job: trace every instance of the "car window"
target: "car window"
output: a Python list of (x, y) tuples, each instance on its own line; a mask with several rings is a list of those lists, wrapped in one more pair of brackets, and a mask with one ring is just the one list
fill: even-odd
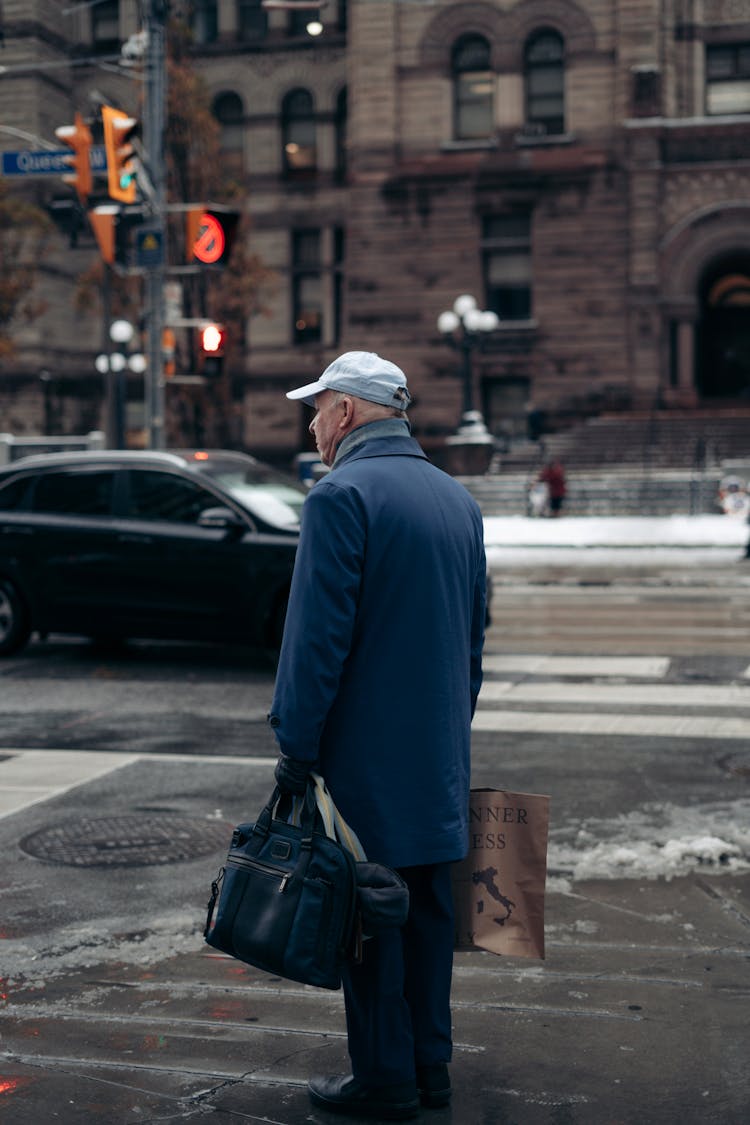
[(17, 510), (21, 505), (28, 488), (29, 480), (27, 476), (13, 478), (6, 483), (0, 485), (0, 510), (8, 511)]
[(37, 478), (32, 499), (32, 511), (52, 514), (88, 516), (110, 515), (114, 477), (114, 471), (110, 470), (88, 472), (72, 472), (66, 471), (43, 473)]
[(174, 521), (184, 523), (196, 523), (201, 513), (207, 509), (221, 506), (220, 501), (204, 489), (173, 474), (152, 470), (130, 470), (130, 492), (128, 510), (128, 517), (149, 520)]
[(249, 467), (219, 462), (215, 464), (208, 462), (200, 465), (200, 471), (215, 478), (245, 507), (253, 513), (273, 525), (284, 528), (293, 528), (299, 526), (302, 507), (308, 491), (289, 480), (285, 475), (259, 463)]

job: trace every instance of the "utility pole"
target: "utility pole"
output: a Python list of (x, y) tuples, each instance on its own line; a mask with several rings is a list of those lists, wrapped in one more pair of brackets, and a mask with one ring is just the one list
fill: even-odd
[(147, 41), (144, 122), (144, 146), (149, 177), (154, 190), (151, 205), (151, 226), (161, 248), (159, 259), (146, 270), (146, 298), (148, 333), (147, 355), (148, 359), (146, 386), (146, 417), (150, 448), (157, 450), (164, 448), (164, 424), (165, 404), (162, 336), (164, 325), (164, 284), (167, 249), (166, 240), (166, 191), (165, 130), (167, 73), (166, 66), (166, 34), (167, 0), (149, 0), (146, 25)]

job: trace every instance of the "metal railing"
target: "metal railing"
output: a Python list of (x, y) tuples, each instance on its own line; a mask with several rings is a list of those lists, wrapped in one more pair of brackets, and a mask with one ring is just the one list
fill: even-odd
[(104, 432), (96, 430), (84, 435), (63, 436), (39, 435), (18, 437), (8, 433), (0, 433), (0, 466), (34, 454), (69, 451), (99, 450), (106, 448), (106, 437)]

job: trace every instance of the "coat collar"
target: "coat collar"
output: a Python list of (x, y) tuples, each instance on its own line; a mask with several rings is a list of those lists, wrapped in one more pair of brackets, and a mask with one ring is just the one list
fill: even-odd
[(333, 465), (332, 470), (344, 461), (348, 461), (358, 457), (366, 457), (399, 454), (426, 457), (418, 443), (410, 437), (408, 422), (395, 418), (378, 419), (359, 427), (346, 436), (339, 445)]

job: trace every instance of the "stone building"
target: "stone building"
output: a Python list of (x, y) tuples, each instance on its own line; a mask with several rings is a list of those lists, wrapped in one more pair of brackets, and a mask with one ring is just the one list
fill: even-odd
[[(405, 367), (414, 396), (412, 419), (417, 436), (439, 460), (467, 402), (460, 356), (437, 331), (437, 317), (465, 292), (501, 320), (470, 352), (470, 396), (494, 436), (507, 443), (525, 434), (530, 410), (550, 429), (605, 411), (739, 411), (750, 406), (750, 10), (748, 0), (334, 0), (315, 10), (263, 5), (259, 0), (193, 0), (194, 58), (211, 91), (227, 168), (245, 184), (253, 249), (277, 275), (275, 294), (265, 314), (250, 320), (246, 355), (230, 357), (242, 408), (240, 444), (282, 462), (307, 445), (305, 410), (285, 400), (283, 390), (316, 377), (335, 354), (351, 348), (375, 349)], [(101, 325), (82, 332), (67, 304), (74, 275), (95, 250), (85, 232), (42, 279), (50, 303), (47, 318), (21, 330), (17, 370), (0, 369), (0, 408), (7, 417), (11, 395), (30, 404), (12, 419), (30, 429), (40, 370), (61, 371), (84, 400)], [(110, 51), (138, 29), (138, 0), (110, 0), (64, 15), (52, 0), (2, 0), (6, 65), (17, 59), (72, 60)], [(111, 98), (128, 98), (127, 80), (94, 66), (0, 74), (1, 120), (47, 138), (97, 88)], [(82, 425), (71, 406), (62, 411), (65, 426)]]

